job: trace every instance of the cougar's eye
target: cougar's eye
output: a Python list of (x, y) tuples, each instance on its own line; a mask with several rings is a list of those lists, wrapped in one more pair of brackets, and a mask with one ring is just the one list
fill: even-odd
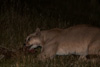
[(29, 38), (28, 40), (29, 42), (31, 38)]
[(30, 41), (33, 37), (34, 36), (27, 38), (27, 41)]

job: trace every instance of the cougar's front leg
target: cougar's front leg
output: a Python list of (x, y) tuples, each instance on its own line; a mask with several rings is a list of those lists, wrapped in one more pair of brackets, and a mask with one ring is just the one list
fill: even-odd
[(52, 59), (56, 54), (58, 46), (56, 43), (51, 43), (46, 45), (45, 45), (42, 51), (38, 56), (38, 59), (44, 61), (47, 59), (50, 59), (48, 58)]

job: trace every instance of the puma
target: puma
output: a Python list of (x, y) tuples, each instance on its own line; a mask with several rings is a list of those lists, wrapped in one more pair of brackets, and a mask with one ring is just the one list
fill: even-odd
[(69, 55), (71, 54), (80, 55), (80, 59), (81, 58), (85, 59), (87, 55), (96, 54), (96, 55), (100, 55), (100, 28), (98, 28), (86, 25), (75, 25), (77, 26), (73, 26), (66, 29), (62, 29), (56, 28), (53, 29), (40, 31), (40, 30), (38, 27), (34, 33), (29, 35), (26, 39), (25, 46), (29, 46), (30, 47), (29, 50), (31, 50), (38, 47), (38, 46), (42, 47), (41, 52), (38, 56), (38, 59), (43, 60), (43, 61), (49, 58), (53, 58), (56, 55)]

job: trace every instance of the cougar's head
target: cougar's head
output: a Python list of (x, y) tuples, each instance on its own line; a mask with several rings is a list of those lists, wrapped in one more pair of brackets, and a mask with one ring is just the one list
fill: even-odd
[(41, 37), (40, 39), (41, 33), (39, 28), (37, 28), (35, 32), (32, 34), (31, 34), (26, 38), (24, 46), (29, 47), (29, 50), (31, 50), (38, 47), (39, 46), (41, 46), (42, 42)]

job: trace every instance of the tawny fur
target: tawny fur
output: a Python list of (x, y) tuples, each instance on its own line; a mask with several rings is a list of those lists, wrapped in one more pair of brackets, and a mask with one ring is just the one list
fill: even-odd
[[(70, 27), (66, 29), (60, 29), (56, 28), (54, 29), (41, 31), (38, 29), (35, 30), (37, 31), (27, 37), (26, 40), (26, 46), (30, 46), (31, 44), (32, 48), (36, 48), (37, 46), (41, 46), (42, 48), (41, 52), (38, 56), (39, 59), (41, 60), (45, 60), (49, 58), (53, 58), (56, 55), (69, 55), (71, 54), (80, 55), (80, 58), (84, 58), (88, 55), (91, 54), (95, 54), (100, 55), (100, 29), (98, 28), (85, 25), (79, 25), (71, 27)], [(30, 41), (29, 39), (30, 37)]]

